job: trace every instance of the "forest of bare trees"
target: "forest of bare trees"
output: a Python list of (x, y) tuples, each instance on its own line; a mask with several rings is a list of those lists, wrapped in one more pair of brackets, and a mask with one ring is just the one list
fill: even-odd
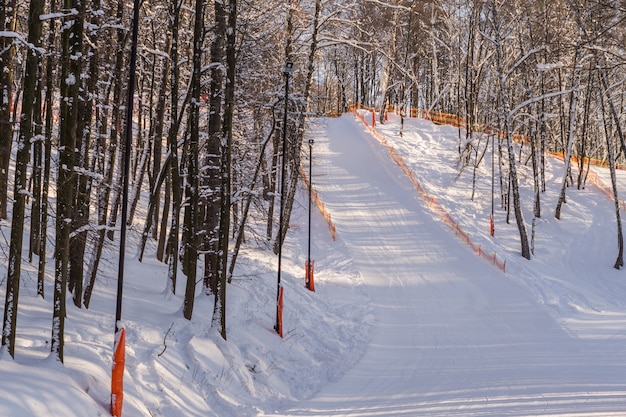
[[(489, 141), (475, 141), (472, 133), (490, 127), (500, 158), (498, 170), (500, 200), (519, 228), (521, 255), (530, 259), (532, 235), (520, 207), (533, 207), (534, 219), (549, 213), (561, 218), (568, 187), (585, 187), (588, 156), (607, 163), (612, 173), (619, 241), (616, 268), (623, 266), (623, 245), (615, 168), (626, 156), (625, 120), (626, 112), (626, 2), (607, 0), (282, 0), (144, 0), (140, 7), (137, 69), (133, 107), (127, 226), (140, 234), (139, 260), (152, 255), (168, 265), (168, 289), (174, 292), (178, 278), (185, 280), (184, 317), (192, 318), (197, 283), (216, 300), (211, 321), (226, 339), (226, 290), (242, 243), (266, 241), (268, 250), (276, 252), (280, 240), (277, 203), (284, 201), (283, 227), (288, 224), (298, 179), (306, 118), (340, 114), (357, 103), (385, 110), (388, 104), (442, 111), (463, 117), (458, 146), (459, 157), (470, 142), (472, 163), (479, 164)], [(0, 293), (5, 295), (2, 346), (14, 355), (21, 268), (26, 262), (37, 266), (40, 297), (54, 297), (51, 346), (54, 357), (63, 362), (64, 321), (73, 308), (89, 308), (106, 253), (116, 253), (122, 192), (128, 81), (132, 2), (124, 0), (0, 0), (0, 257), (7, 266)], [(563, 153), (566, 163), (558, 206), (545, 208), (540, 202), (545, 183), (543, 164), (545, 152)], [(289, 96), (285, 104), (283, 66), (288, 60), (296, 64)], [(532, 167), (532, 184), (521, 184), (516, 171), (521, 164)], [(534, 202), (520, 201), (519, 186), (534, 188)], [(283, 156), (288, 168), (284, 179), (278, 170)], [(287, 153), (280, 152), (283, 128), (287, 138)], [(276, 198), (281, 179), (286, 185), (283, 199)], [(54, 294), (46, 294), (44, 282), (53, 282)], [(515, 134), (523, 134), (529, 141), (515, 144)], [(283, 109), (288, 109), (287, 126), (282, 121)]]

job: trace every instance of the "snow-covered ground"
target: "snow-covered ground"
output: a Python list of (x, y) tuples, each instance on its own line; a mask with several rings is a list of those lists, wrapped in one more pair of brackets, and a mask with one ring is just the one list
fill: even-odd
[[(307, 254), (307, 192), (301, 192), (283, 251), (282, 280), (285, 289), (284, 340), (275, 334), (276, 262), (263, 238), (251, 235), (228, 291), (228, 341), (224, 342), (210, 326), (213, 299), (199, 294), (192, 322), (181, 318), (183, 281), (175, 295), (165, 294), (166, 267), (153, 259), (154, 246), (140, 264), (136, 257), (136, 231), (130, 231), (123, 315), (127, 333), (124, 416), (577, 416), (624, 416), (626, 410), (626, 275), (612, 267), (617, 255), (614, 204), (591, 185), (581, 191), (570, 187), (560, 221), (553, 217), (563, 173), (563, 162), (548, 160), (547, 191), (542, 197), (542, 217), (537, 220), (533, 260), (520, 257), (519, 237), (513, 218), (509, 224), (497, 198), (494, 237), (488, 235), (491, 206), (490, 148), (479, 171), (475, 197), (471, 200), (472, 166), (459, 173), (457, 129), (408, 118), (401, 138), (397, 115), (376, 128), (399, 153), (416, 178), (483, 250), (506, 260), (506, 274), (476, 254), (424, 202), (386, 150), (351, 114), (340, 118), (312, 120), (308, 135), (316, 141), (313, 150), (313, 182), (337, 226), (337, 240), (333, 242), (320, 212), (313, 212), (312, 242), (316, 293), (304, 289), (304, 264)], [(49, 295), (44, 302), (36, 296), (36, 269), (25, 264), (20, 299), (16, 360), (5, 354), (0, 359), (0, 416), (106, 416), (108, 411), (115, 304), (116, 255), (111, 247), (109, 263), (104, 266), (89, 311), (67, 306), (65, 367), (48, 359), (52, 307)], [(528, 168), (520, 167), (525, 216), (530, 235), (532, 180)], [(0, 233), (8, 240), (9, 222), (0, 223)], [(6, 267), (0, 263), (0, 276), (6, 276)], [(46, 294), (53, 293), (49, 279)]]

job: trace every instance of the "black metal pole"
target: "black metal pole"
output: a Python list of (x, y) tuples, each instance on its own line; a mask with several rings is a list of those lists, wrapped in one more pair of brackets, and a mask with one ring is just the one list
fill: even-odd
[(309, 196), (308, 219), (308, 243), (307, 266), (307, 270), (306, 272), (309, 282), (307, 282), (307, 288), (311, 289), (310, 288), (311, 270), (311, 219), (312, 197), (312, 151), (314, 140), (310, 138), (309, 143), (310, 152), (309, 161)]
[(125, 144), (123, 167), (123, 180), (122, 199), (120, 233), (120, 242), (118, 272), (117, 298), (115, 322), (115, 333), (119, 332), (121, 318), (125, 255), (127, 213), (128, 209), (128, 193), (129, 183), (130, 161), (132, 138), (132, 120), (134, 105), (134, 98), (136, 71), (139, 12), (141, 0), (135, 0), (133, 12), (133, 25), (131, 49), (128, 92), (126, 110), (126, 121)]
[(287, 148), (287, 129), (288, 107), (289, 78), (294, 65), (288, 62), (284, 70), (285, 80), (285, 102), (283, 123), (282, 148), (281, 175), (280, 200), (279, 219), (278, 242), (278, 257), (277, 280), (277, 305), (275, 330), (280, 334), (281, 332), (281, 324), (279, 318), (279, 303), (281, 284), (281, 265), (282, 255), (283, 233), (283, 221), (285, 185)]

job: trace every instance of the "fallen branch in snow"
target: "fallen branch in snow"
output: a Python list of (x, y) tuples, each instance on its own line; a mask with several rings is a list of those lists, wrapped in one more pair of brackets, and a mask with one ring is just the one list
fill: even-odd
[(164, 353), (167, 348), (166, 341), (166, 339), (172, 328), (174, 324), (174, 322), (173, 321), (168, 330), (164, 336), (163, 344), (164, 346), (163, 350), (156, 356), (160, 357)]

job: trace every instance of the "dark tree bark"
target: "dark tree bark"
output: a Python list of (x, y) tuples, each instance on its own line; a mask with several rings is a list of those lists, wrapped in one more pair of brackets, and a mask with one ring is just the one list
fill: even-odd
[(193, 65), (191, 83), (192, 93), (189, 111), (189, 156), (185, 192), (187, 203), (185, 211), (183, 230), (185, 245), (185, 257), (187, 281), (183, 307), (183, 314), (186, 319), (191, 320), (193, 312), (196, 286), (196, 275), (198, 255), (197, 238), (198, 223), (197, 219), (199, 196), (199, 183), (198, 179), (199, 169), (199, 158), (198, 154), (199, 148), (199, 135), (200, 125), (199, 120), (200, 114), (199, 109), (201, 97), (201, 79), (204, 31), (204, 0), (196, 0), (195, 9), (193, 51)]
[(566, 199), (566, 190), (568, 183), (568, 178), (571, 174), (571, 163), (573, 143), (576, 131), (576, 125), (579, 89), (579, 73), (580, 46), (577, 46), (575, 62), (575, 66), (572, 70), (572, 75), (573, 79), (572, 84), (572, 91), (570, 104), (569, 117), (568, 141), (565, 150), (565, 170), (560, 193), (556, 208), (555, 215), (556, 219), (560, 219), (562, 206)]
[(223, 125), (223, 135), (221, 155), (220, 218), (218, 237), (218, 269), (217, 290), (215, 294), (215, 302), (211, 326), (218, 327), (223, 340), (227, 338), (226, 327), (226, 296), (227, 274), (227, 263), (229, 244), (231, 195), (231, 160), (233, 129), (233, 121), (235, 101), (236, 44), (237, 6), (237, 0), (228, 0), (228, 18), (226, 34), (226, 73), (227, 79), (225, 89), (225, 105)]
[[(90, 203), (92, 176), (83, 174), (91, 170), (90, 158), (91, 122), (94, 106), (94, 98), (97, 94), (97, 78), (99, 74), (98, 52), (96, 48), (89, 47), (86, 56), (90, 56), (88, 70), (90, 78), (84, 82), (82, 74), (77, 80), (80, 84), (79, 88), (78, 99), (76, 103), (77, 110), (77, 140), (75, 156), (75, 165), (80, 168), (82, 174), (76, 176), (75, 185), (74, 216), (70, 241), (70, 249), (68, 287), (73, 296), (73, 303), (78, 308), (82, 307), (83, 293), (84, 261), (87, 242), (90, 208)], [(79, 14), (85, 16), (87, 0), (81, 0)], [(91, 32), (88, 38), (95, 40), (96, 34)]]
[[(80, 86), (79, 79), (81, 72), (81, 60), (79, 56), (81, 49), (83, 22), (84, 14), (74, 15), (62, 31), (60, 118), (59, 151), (59, 163), (57, 181), (57, 210), (55, 252), (55, 269), (54, 300), (51, 349), (53, 357), (63, 363), (64, 339), (64, 327), (66, 312), (65, 300), (67, 285), (69, 263), (70, 235), (74, 214), (73, 210), (75, 178), (74, 161), (74, 151), (77, 141), (77, 104)], [(64, 0), (64, 8), (69, 9), (74, 8), (78, 10), (80, 6), (78, 0)]]
[[(624, 265), (623, 253), (624, 249), (623, 235), (620, 204), (618, 195), (616, 173), (614, 144), (612, 138), (613, 134), (610, 128), (610, 123), (607, 119), (606, 112), (604, 109), (604, 94), (610, 99), (606, 90), (604, 90), (600, 97), (602, 104), (602, 110), (604, 121), (604, 128), (608, 153), (608, 157), (611, 181), (613, 194), (615, 205), (617, 229), (618, 253), (617, 258), (614, 264), (614, 269), (621, 269)], [(601, 73), (600, 78), (603, 78), (605, 75)], [(607, 80), (602, 80), (603, 86)]]
[(27, 190), (26, 185), (26, 176), (30, 155), (30, 142), (33, 137), (33, 119), (35, 110), (37, 87), (40, 72), (39, 53), (35, 48), (39, 47), (41, 43), (41, 22), (39, 17), (43, 12), (43, 2), (34, 2), (30, 4), (28, 23), (28, 41), (32, 46), (27, 51), (25, 74), (23, 92), (22, 109), (17, 146), (14, 187), (14, 194), (7, 275), (7, 290), (5, 296), (5, 305), (2, 338), (2, 346), (8, 346), (8, 353), (14, 358), (17, 314), (18, 312), (21, 265), (21, 258)]
[[(13, 44), (13, 38), (4, 36), (0, 38), (0, 70), (0, 219), (7, 219), (8, 207), (8, 178), (13, 128), (12, 111), (12, 104), (14, 77), (14, 58), (17, 50)], [(17, 23), (17, 9), (15, 0), (0, 0), (0, 30), (5, 30), (11, 32), (15, 31)]]
[(218, 263), (218, 237), (220, 205), (220, 158), (222, 135), (222, 106), (224, 98), (224, 73), (223, 66), (226, 40), (227, 10), (223, 0), (216, 0), (214, 4), (215, 21), (213, 39), (211, 46), (210, 55), (211, 64), (210, 69), (208, 139), (205, 150), (204, 167), (206, 173), (203, 177), (203, 223), (202, 227), (203, 235), (203, 250), (205, 254), (203, 279), (206, 292), (216, 293), (217, 289)]
[(182, 5), (182, 0), (172, 0), (170, 12), (172, 37), (172, 42), (170, 58), (171, 64), (171, 117), (168, 135), (168, 148), (171, 159), (170, 168), (170, 188), (172, 195), (172, 214), (171, 225), (168, 240), (168, 248), (167, 252), (168, 264), (168, 284), (172, 293), (175, 293), (176, 287), (178, 263), (179, 229), (181, 201), (181, 184), (179, 172), (178, 143), (178, 132), (180, 123), (179, 118), (179, 80), (180, 76), (179, 71), (179, 36), (180, 12)]
[[(46, 263), (48, 207), (49, 206), (48, 197), (51, 167), (50, 160), (53, 129), (53, 103), (55, 59), (54, 54), (49, 54), (46, 60), (46, 71), (45, 82), (46, 86), (45, 103), (46, 114), (45, 119), (45, 133), (42, 160), (44, 161), (42, 185), (41, 210), (41, 219), (38, 238), (39, 242), (38, 247), (39, 262), (38, 263), (38, 275), (37, 294), (44, 298), (44, 284)], [(48, 48), (50, 51), (55, 43), (56, 24), (52, 20), (49, 24), (49, 31), (47, 43)], [(51, 0), (50, 5), (51, 10), (56, 10), (56, 0)]]

